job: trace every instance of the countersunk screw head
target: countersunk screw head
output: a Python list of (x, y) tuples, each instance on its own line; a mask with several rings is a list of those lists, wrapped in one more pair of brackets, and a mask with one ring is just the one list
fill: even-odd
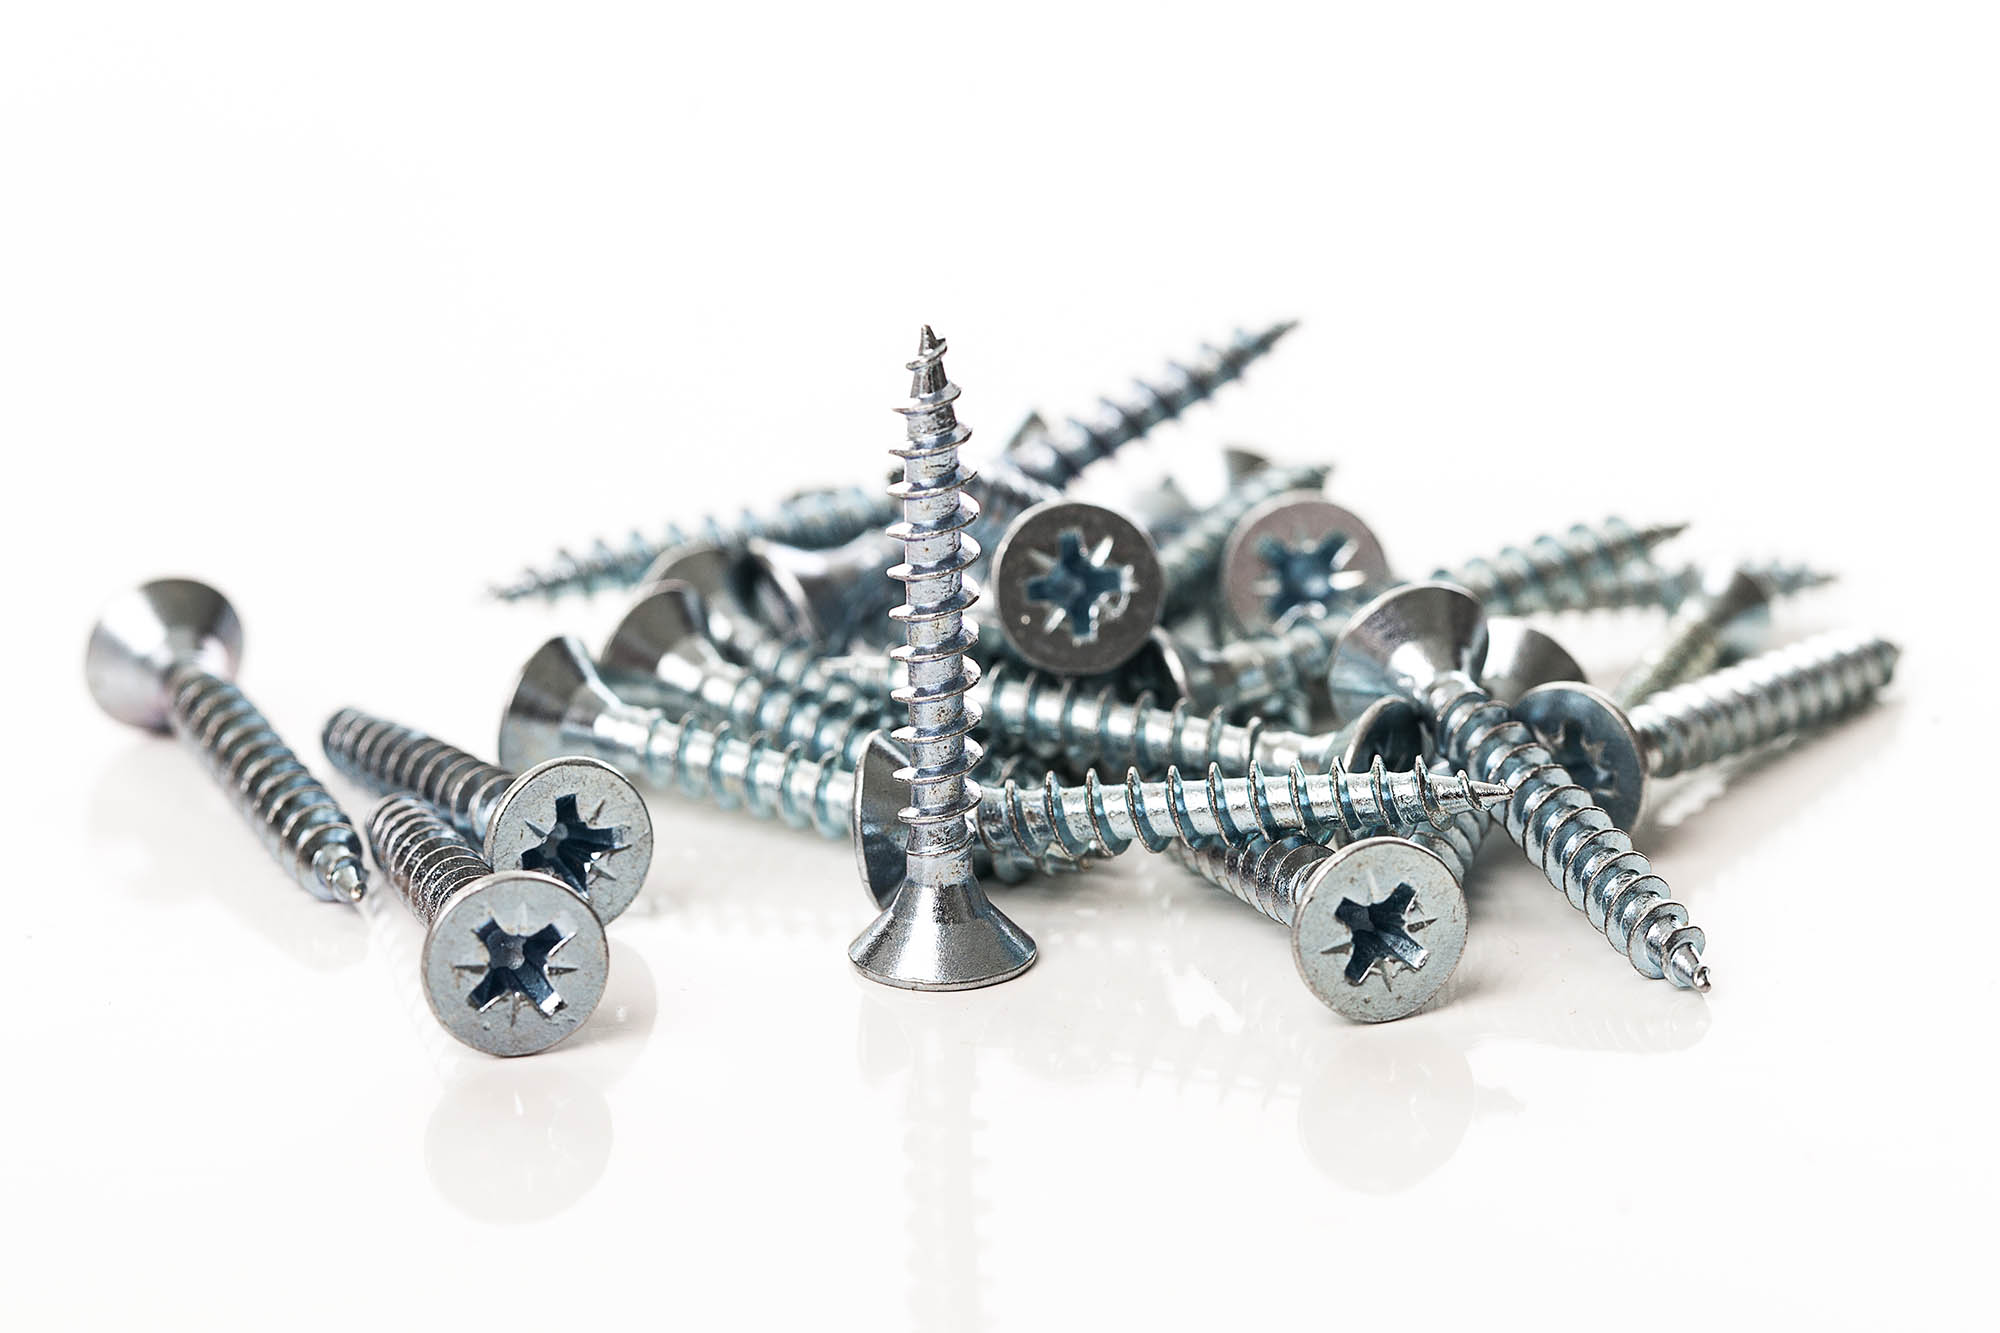
[[(502, 720), (497, 753), (502, 767), (520, 770), (540, 756), (560, 755), (570, 748), (564, 737), (564, 723), (581, 690), (603, 691), (603, 686), (583, 644), (572, 636), (562, 636), (546, 641), (526, 663)], [(600, 701), (614, 707), (618, 701), (606, 692)]]
[(1237, 627), (1248, 634), (1265, 631), (1301, 606), (1347, 604), (1390, 581), (1390, 570), (1378, 538), (1357, 515), (1310, 492), (1293, 492), (1270, 497), (1247, 512), (1234, 528), (1223, 553), (1221, 576), (1226, 610)]
[(1068, 675), (1098, 674), (1120, 666), (1143, 647), (1159, 621), (1166, 584), (1152, 539), (1133, 522), (1115, 511), (1078, 501), (1050, 500), (1026, 509), (1010, 524), (993, 557), (992, 580), (1000, 627), (1016, 653), (1036, 668)]
[(1624, 711), (1608, 694), (1584, 684), (1549, 684), (1526, 692), (1513, 705), (1514, 715), (1538, 735), (1555, 760), (1579, 784), (1586, 788), (1619, 829), (1632, 829), (1644, 812), (1650, 777), (1644, 744)]
[(545, 761), (520, 774), (499, 798), (483, 846), (488, 863), (540, 872), (556, 878), (583, 897), (606, 924), (624, 912), (644, 885), (654, 846), (653, 828), (645, 801), (630, 781), (609, 765), (590, 757), (566, 756)]
[(1584, 682), (1586, 678), (1580, 664), (1557, 640), (1516, 616), (1492, 616), (1488, 618), (1488, 648), (1479, 683), (1497, 700), (1508, 704), (1541, 685), (1558, 682)]
[(870, 734), (855, 774), (851, 818), (852, 839), (862, 883), (874, 908), (886, 909), (894, 898), (904, 876), (906, 864), (907, 830), (900, 817), (908, 787), (896, 777), (908, 763), (908, 758), (882, 731)]
[(216, 678), (233, 681), (241, 658), (242, 630), (234, 608), (217, 589), (195, 580), (174, 578), (152, 581), (121, 595), (107, 604), (90, 634), (84, 671), (91, 695), (103, 711), (119, 721), (157, 732), (168, 731), (171, 708), (168, 679), (175, 665), (191, 663)]
[(423, 952), (422, 971), (427, 999), (438, 1020), (455, 1038), (476, 1049), (502, 1057), (533, 1054), (561, 1042), (590, 1017), (602, 997), (608, 973), (608, 948), (601, 922), (583, 899), (559, 880), (536, 872), (508, 871), (482, 876), (450, 895), (429, 931)]
[(1439, 857), (1403, 838), (1381, 837), (1358, 840), (1323, 861), (1303, 890), (1295, 910), (1292, 951), (1302, 979), (1324, 1003), (1347, 1018), (1367, 1022), (1390, 1021), (1414, 1012), (1440, 991), (1460, 961), (1466, 941), (1467, 910), (1462, 888)]
[(1435, 582), (1409, 585), (1387, 591), (1355, 611), (1339, 636), (1329, 674), (1329, 689), (1337, 716), (1355, 717), (1386, 693), (1415, 700), (1436, 677), (1456, 672), (1476, 680), (1483, 668), (1488, 642), (1483, 607), (1476, 597), (1456, 585)]

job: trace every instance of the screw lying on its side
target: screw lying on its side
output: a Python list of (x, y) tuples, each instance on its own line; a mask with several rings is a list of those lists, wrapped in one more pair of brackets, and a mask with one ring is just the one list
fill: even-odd
[(1713, 580), (1707, 580), (1675, 609), (1666, 631), (1619, 684), (1613, 696), (1627, 707), (1714, 670), (1727, 657), (1741, 657), (1756, 649), (1768, 627), (1772, 602), (1831, 581), (1831, 575), (1788, 567), (1742, 565)]
[(152, 582), (111, 602), (92, 630), (86, 658), (86, 678), (93, 698), (112, 718), (153, 731), (174, 733), (198, 753), (273, 854), (308, 892), (326, 901), (359, 902), (368, 881), (360, 835), (333, 799), (231, 681), (240, 658), (242, 633), (235, 611), (218, 590), (193, 580), (169, 579)]
[(1163, 591), (1162, 570), (1153, 542), (1142, 528), (1115, 510), (1059, 498), (1030, 508), (1010, 524), (993, 558), (989, 580), (994, 597), (996, 626), (1015, 655), (1036, 668), (1072, 674), (1097, 674), (1117, 668), (1141, 648), (1159, 620)]
[(1836, 632), (1765, 654), (1651, 697), (1627, 712), (1615, 700), (1585, 685), (1547, 685), (1528, 692), (1515, 705), (1515, 714), (1539, 735), (1558, 763), (1578, 777), (1619, 827), (1634, 827), (1646, 812), (1651, 779), (1672, 777), (1701, 765), (1716, 762), (1837, 718), (1862, 706), (1889, 682), (1901, 650), (1886, 639)]
[(411, 793), (435, 807), (461, 835), (482, 842), (484, 859), (500, 869), (537, 871), (557, 877), (584, 899), (606, 924), (624, 912), (644, 885), (653, 850), (653, 828), (644, 800), (623, 775), (599, 760), (577, 756), (555, 757), (516, 774), (415, 730), (354, 709), (343, 709), (327, 720), (322, 737), (322, 748), (339, 771), (378, 794)]
[(1468, 913), (1460, 881), (1440, 857), (1404, 837), (1370, 837), (1333, 849), (1296, 835), (1274, 841), (1257, 840), (1241, 846), (1219, 845), (1177, 854), (1187, 867), (1291, 930), (1293, 957), (1302, 979), (1321, 1001), (1347, 1018), (1368, 1022), (1395, 1020), (1413, 1013), (1441, 990), (1463, 956)]
[(473, 1048), (499, 1056), (533, 1055), (565, 1039), (593, 1013), (607, 984), (608, 948), (602, 925), (583, 898), (562, 881), (537, 871), (496, 871), (437, 812), (412, 796), (391, 796), (380, 804), (370, 820), (369, 838), (377, 860), (409, 908), (428, 929), (421, 967), (427, 1002), (449, 1034)]
[(1449, 761), (1513, 791), (1505, 813), (1509, 833), (1550, 882), (1643, 974), (1685, 988), (1707, 991), (1710, 976), (1700, 957), (1706, 939), (1625, 833), (1565, 771), (1529, 729), (1475, 683), (1487, 646), (1481, 603), (1463, 589), (1444, 584), (1418, 584), (1386, 593), (1357, 611), (1340, 637), (1328, 683), (1337, 703), (1365, 706), (1387, 693), (1416, 703), (1430, 719), (1439, 747)]
[(1433, 580), (1459, 585), (1473, 594), (1491, 615), (1524, 615), (1540, 611), (1605, 609), (1634, 604), (1623, 590), (1628, 566), (1685, 530), (1686, 523), (1649, 525), (1638, 529), (1615, 517), (1594, 525), (1577, 524), (1564, 534), (1539, 536), (1524, 548), (1508, 547), (1494, 557), (1481, 557), (1433, 574)]
[(1256, 471), (1235, 482), (1218, 502), (1194, 517), (1181, 532), (1160, 546), (1159, 555), (1164, 591), (1161, 619), (1170, 625), (1186, 619), (1210, 598), (1228, 543), (1244, 515), (1277, 495), (1298, 491), (1319, 491), (1332, 471), (1328, 466), (1271, 466)]
[(1326, 615), (1333, 607), (1353, 605), (1390, 583), (1390, 568), (1379, 539), (1360, 517), (1315, 493), (1276, 494), (1244, 513), (1232, 531), (1223, 554), (1220, 573), (1225, 610), (1239, 632), (1258, 633), (1302, 615)]
[(978, 598), (963, 576), (980, 552), (964, 531), (977, 515), (977, 506), (962, 494), (966, 474), (958, 454), (971, 432), (957, 421), (954, 404), (960, 392), (943, 371), (944, 342), (925, 326), (912, 363), (911, 405), (905, 408), (904, 480), (892, 491), (904, 502), (905, 519), (889, 530), (904, 545), (905, 559), (889, 575), (907, 586), (907, 602), (891, 614), (905, 625), (906, 642), (891, 653), (908, 672), (908, 683), (893, 696), (909, 708), (909, 726), (896, 733), (910, 753), (910, 803), (901, 816), (909, 830), (904, 880), (894, 900), (850, 946), (849, 959), (869, 979), (910, 989), (958, 989), (990, 985), (1017, 976), (1035, 961), (1035, 943), (985, 897), (973, 872), (971, 850), (975, 840), (965, 817), (978, 807), (979, 790), (966, 780), (982, 753), (969, 736), (979, 717), (965, 697), (980, 677), (965, 651), (977, 634), (963, 614)]

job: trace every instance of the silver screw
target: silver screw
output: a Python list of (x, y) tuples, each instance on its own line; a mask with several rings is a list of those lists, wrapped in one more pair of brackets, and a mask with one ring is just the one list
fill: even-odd
[(337, 770), (379, 795), (410, 793), (435, 807), (462, 836), (480, 841), (485, 859), (495, 867), (541, 872), (556, 877), (587, 901), (606, 924), (624, 912), (644, 885), (653, 850), (653, 828), (643, 798), (617, 770), (599, 760), (575, 755), (552, 758), (517, 774), (408, 727), (350, 708), (335, 713), (324, 726), (321, 745)]
[(1704, 582), (1676, 608), (1664, 635), (1647, 651), (1614, 691), (1614, 698), (1628, 706), (1710, 672), (1727, 660), (1748, 655), (1758, 647), (1770, 627), (1770, 606), (1776, 600), (1831, 581), (1832, 576), (1801, 568), (1743, 565)]
[(1170, 364), (1158, 383), (1135, 379), (1132, 394), (1116, 399), (1106, 397), (1090, 420), (1069, 419), (1061, 427), (1019, 430), (1005, 452), (1008, 460), (1030, 477), (1059, 489), (1065, 488), (1088, 467), (1212, 395), (1218, 388), (1240, 376), (1248, 365), (1266, 354), (1297, 322), (1285, 321), (1253, 334), (1238, 330), (1222, 349), (1205, 345), (1190, 365)]
[(1183, 864), (1291, 930), (1293, 957), (1301, 977), (1321, 1002), (1350, 1019), (1372, 1023), (1397, 1019), (1417, 1011), (1444, 987), (1464, 954), (1468, 910), (1460, 881), (1437, 855), (1402, 837), (1370, 837), (1332, 849), (1295, 834), (1272, 842), (1261, 839), (1239, 846), (1215, 846), (1182, 854)]
[(1302, 614), (1325, 614), (1334, 607), (1354, 604), (1391, 582), (1390, 568), (1379, 539), (1360, 517), (1311, 491), (1274, 495), (1243, 514), (1231, 532), (1222, 557), (1221, 584), (1225, 611), (1240, 633), (1257, 633)]
[(437, 813), (413, 796), (393, 796), (380, 803), (370, 821), (369, 838), (377, 860), (409, 908), (427, 928), (421, 968), (427, 1001), (446, 1031), (469, 1046), (500, 1057), (533, 1054), (559, 1043), (590, 1017), (602, 997), (608, 973), (608, 948), (602, 925), (581, 896), (558, 878), (531, 871), (497, 871)]
[(1212, 597), (1229, 539), (1244, 515), (1274, 496), (1295, 491), (1317, 491), (1331, 474), (1331, 467), (1272, 465), (1233, 483), (1222, 499), (1194, 518), (1183, 531), (1161, 545), (1158, 552), (1165, 590), (1162, 620), (1170, 625), (1186, 618)]
[(540, 595), (552, 600), (570, 594), (586, 595), (605, 588), (627, 587), (641, 582), (646, 570), (666, 553), (700, 544), (726, 551), (742, 551), (753, 538), (766, 538), (809, 549), (835, 546), (888, 521), (893, 514), (886, 498), (873, 488), (849, 487), (802, 492), (768, 514), (745, 513), (733, 519), (704, 518), (686, 526), (671, 523), (656, 539), (634, 533), (616, 545), (599, 540), (581, 554), (560, 549), (546, 566), (527, 570), (513, 582), (492, 588), (493, 597), (510, 602)]
[(310, 894), (327, 901), (358, 902), (368, 888), (361, 837), (335, 801), (231, 681), (241, 656), (242, 630), (233, 606), (214, 588), (192, 580), (168, 579), (149, 583), (110, 602), (91, 632), (84, 669), (93, 700), (113, 718), (154, 732), (172, 732), (199, 755), (274, 856)]
[(909, 989), (960, 989), (990, 985), (1017, 976), (1035, 961), (1035, 943), (987, 899), (973, 871), (967, 817), (978, 806), (979, 792), (965, 777), (978, 764), (981, 751), (969, 735), (979, 717), (966, 698), (980, 674), (964, 653), (978, 633), (963, 617), (978, 595), (963, 577), (980, 552), (963, 530), (977, 517), (978, 506), (962, 494), (965, 476), (958, 454), (971, 432), (957, 421), (954, 404), (960, 392), (942, 368), (946, 345), (926, 325), (912, 363), (911, 405), (905, 408), (904, 479), (894, 490), (904, 505), (904, 520), (889, 530), (904, 545), (904, 559), (889, 575), (906, 586), (906, 603), (891, 614), (905, 626), (906, 642), (892, 653), (905, 666), (909, 683), (894, 696), (909, 707), (909, 726), (897, 734), (910, 750), (910, 803), (901, 817), (909, 830), (904, 878), (894, 900), (849, 948), (850, 961), (869, 979)]
[(1455, 568), (1436, 571), (1432, 579), (1462, 586), (1480, 600), (1488, 614), (1524, 615), (1540, 611), (1588, 610), (1633, 604), (1626, 567), (1685, 530), (1686, 524), (1660, 524), (1637, 528), (1615, 517), (1594, 525), (1578, 524), (1562, 534), (1537, 537), (1525, 547), (1508, 547), (1495, 556), (1474, 558)]
[(1709, 974), (1700, 957), (1706, 939), (1625, 833), (1518, 720), (1476, 683), (1487, 641), (1480, 601), (1461, 588), (1445, 584), (1420, 584), (1388, 592), (1357, 611), (1340, 637), (1329, 679), (1335, 702), (1364, 707), (1386, 695), (1407, 700), (1423, 709), (1446, 759), (1512, 791), (1505, 818), (1509, 833), (1544, 874), (1642, 974), (1696, 990), (1708, 990)]
[(1014, 655), (1036, 668), (1068, 674), (1098, 674), (1115, 669), (1140, 649), (1159, 621), (1165, 587), (1161, 562), (1151, 539), (1140, 526), (1116, 511), (1078, 501), (1055, 499), (1030, 508), (1010, 523), (992, 559), (990, 579), (996, 609), (995, 626)]
[(1633, 827), (1645, 816), (1652, 778), (1670, 778), (1693, 768), (1725, 759), (1848, 714), (1868, 702), (1891, 678), (1901, 650), (1886, 639), (1840, 632), (1776, 650), (1652, 696), (1628, 711), (1612, 698), (1585, 685), (1547, 685), (1526, 693), (1515, 706), (1515, 714), (1538, 734), (1557, 762), (1578, 777), (1619, 827)]

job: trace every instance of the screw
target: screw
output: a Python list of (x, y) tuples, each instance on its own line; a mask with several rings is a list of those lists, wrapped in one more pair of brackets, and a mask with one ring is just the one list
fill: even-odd
[(1463, 954), (1468, 913), (1461, 884), (1441, 858), (1405, 838), (1374, 836), (1333, 849), (1294, 834), (1274, 841), (1259, 839), (1241, 846), (1219, 845), (1180, 854), (1183, 864), (1291, 930), (1293, 958), (1303, 981), (1323, 1003), (1347, 1018), (1365, 1022), (1390, 1021), (1413, 1013), (1444, 988)]
[(1671, 777), (1840, 717), (1866, 704), (1891, 678), (1901, 649), (1882, 638), (1834, 633), (1776, 650), (1655, 695), (1628, 710), (1608, 695), (1584, 685), (1547, 685), (1526, 693), (1515, 706), (1515, 714), (1540, 736), (1558, 763), (1578, 777), (1619, 827), (1634, 827), (1646, 812), (1651, 779)]
[(1800, 568), (1743, 565), (1715, 578), (1705, 580), (1677, 607), (1662, 637), (1618, 685), (1613, 697), (1628, 707), (1653, 695), (1706, 674), (1724, 662), (1754, 652), (1768, 631), (1772, 601), (1831, 581), (1832, 576)]
[(1256, 633), (1301, 614), (1321, 614), (1338, 605), (1351, 605), (1390, 582), (1389, 566), (1380, 543), (1370, 528), (1356, 515), (1310, 491), (1274, 495), (1244, 513), (1231, 532), (1222, 556), (1221, 581), (1225, 609), (1239, 632)]
[[(780, 746), (761, 734), (741, 735), (729, 726), (674, 719), (660, 710), (634, 705), (618, 697), (577, 639), (566, 636), (548, 640), (527, 662), (502, 720), (499, 750), (503, 763), (523, 766), (546, 756), (588, 753), (650, 785), (670, 789), (835, 839), (847, 838), (854, 815), (855, 766), (847, 756), (858, 748), (842, 744), (824, 759), (808, 759), (797, 745)], [(986, 848), (975, 849), (977, 866), (1008, 882), (1077, 868), (1067, 856), (1008, 856), (1005, 848), (988, 865)], [(887, 771), (892, 774), (908, 762), (898, 755)], [(893, 820), (902, 802), (899, 797), (889, 814)], [(1011, 764), (996, 766), (1003, 775)]]
[(462, 836), (481, 842), (485, 859), (495, 867), (554, 875), (588, 903), (606, 924), (623, 913), (644, 885), (653, 849), (653, 825), (642, 797), (618, 771), (599, 760), (573, 755), (552, 758), (516, 774), (415, 730), (351, 708), (334, 713), (323, 730), (322, 746), (335, 768), (378, 795), (411, 793), (437, 809)]
[(1710, 975), (1699, 959), (1706, 937), (1689, 923), (1686, 908), (1668, 897), (1667, 886), (1606, 812), (1595, 804), (1528, 729), (1475, 682), (1487, 646), (1484, 613), (1477, 597), (1449, 584), (1419, 584), (1387, 592), (1357, 611), (1340, 637), (1328, 681), (1336, 703), (1364, 706), (1386, 695), (1412, 701), (1428, 716), (1441, 751), (1451, 762), (1513, 791), (1505, 813), (1509, 833), (1544, 874), (1643, 975), (1706, 991)]
[(1221, 500), (1194, 518), (1181, 533), (1161, 545), (1159, 555), (1166, 594), (1161, 618), (1168, 624), (1184, 620), (1211, 596), (1228, 541), (1242, 516), (1271, 497), (1291, 491), (1318, 490), (1330, 474), (1330, 467), (1271, 465), (1234, 482)]
[(554, 876), (523, 870), (497, 872), (440, 814), (412, 796), (384, 799), (370, 819), (369, 838), (377, 860), (427, 931), (421, 967), (427, 1001), (446, 1031), (469, 1046), (500, 1057), (533, 1054), (557, 1044), (589, 1018), (603, 995), (608, 971), (608, 948), (602, 924), (581, 896)]
[(946, 344), (924, 326), (912, 370), (911, 405), (904, 408), (908, 444), (901, 451), (905, 478), (892, 491), (904, 504), (904, 520), (889, 530), (904, 546), (904, 561), (888, 572), (906, 587), (906, 603), (891, 613), (905, 627), (906, 643), (891, 652), (908, 672), (908, 683), (893, 696), (909, 707), (909, 725), (896, 734), (909, 748), (912, 765), (901, 773), (911, 792), (901, 820), (909, 828), (904, 878), (893, 902), (850, 946), (849, 959), (869, 979), (909, 989), (961, 989), (993, 984), (1017, 976), (1035, 961), (1035, 943), (986, 898), (973, 871), (967, 816), (978, 807), (979, 792), (965, 777), (980, 761), (980, 747), (968, 737), (979, 717), (964, 697), (979, 680), (979, 669), (964, 654), (978, 632), (963, 616), (978, 596), (962, 577), (980, 549), (963, 531), (977, 516), (979, 506), (962, 495), (965, 478), (958, 451), (971, 434), (955, 417), (958, 390), (942, 368)]
[(359, 902), (368, 887), (360, 835), (333, 799), (232, 682), (241, 656), (242, 630), (234, 609), (218, 590), (190, 579), (154, 580), (110, 602), (92, 630), (84, 670), (92, 698), (113, 718), (154, 732), (171, 732), (198, 753), (271, 852), (310, 894), (327, 901)]
[(1464, 587), (1480, 600), (1488, 614), (1523, 615), (1539, 611), (1585, 610), (1632, 605), (1627, 567), (1684, 530), (1687, 524), (1665, 524), (1636, 528), (1615, 516), (1595, 525), (1576, 524), (1565, 534), (1539, 536), (1525, 547), (1507, 547), (1496, 556), (1474, 558), (1454, 569), (1438, 570), (1432, 579)]
[(1267, 353), (1297, 322), (1285, 321), (1254, 335), (1238, 330), (1223, 349), (1204, 345), (1191, 367), (1170, 363), (1160, 384), (1135, 379), (1134, 392), (1127, 400), (1103, 399), (1091, 421), (1071, 419), (1059, 428), (1032, 429), (1040, 417), (1032, 417), (1009, 443), (1006, 458), (1028, 476), (1059, 489), (1065, 488), (1088, 467), (1213, 394), (1218, 388), (1241, 375), (1247, 366)]
[(539, 595), (552, 600), (571, 593), (587, 595), (603, 588), (630, 586), (640, 582), (647, 568), (664, 555), (686, 546), (707, 545), (723, 551), (740, 551), (754, 538), (765, 538), (807, 548), (833, 547), (888, 521), (892, 514), (887, 499), (871, 488), (847, 487), (802, 492), (769, 514), (759, 515), (746, 512), (734, 519), (704, 518), (685, 527), (671, 523), (656, 540), (634, 532), (618, 546), (599, 540), (581, 555), (560, 549), (545, 567), (528, 569), (514, 582), (492, 588), (492, 596), (509, 602)]
[(1158, 621), (1165, 589), (1159, 556), (1147, 532), (1122, 514), (1094, 505), (1057, 498), (1029, 508), (1010, 524), (993, 557), (991, 575), (999, 631), (1014, 654), (1034, 667), (1066, 674), (1096, 674), (1115, 669), (1140, 649)]

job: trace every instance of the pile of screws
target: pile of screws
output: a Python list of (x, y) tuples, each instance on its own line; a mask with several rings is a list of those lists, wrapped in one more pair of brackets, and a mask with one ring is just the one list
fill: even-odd
[[(876, 916), (849, 950), (863, 976), (923, 991), (982, 987), (1022, 974), (1037, 956), (1034, 941), (987, 898), (980, 881), (1078, 872), (1135, 846), (1166, 854), (1290, 929), (1299, 975), (1326, 1005), (1356, 1021), (1395, 1020), (1433, 1001), (1454, 971), (1467, 939), (1465, 884), (1488, 828), (1497, 825), (1640, 974), (1706, 992), (1705, 937), (1631, 838), (1657, 783), (1850, 714), (1889, 682), (1899, 650), (1883, 638), (1838, 634), (1758, 654), (1773, 603), (1827, 581), (1806, 567), (1749, 563), (1716, 576), (1659, 562), (1678, 525), (1583, 524), (1410, 581), (1397, 577), (1364, 521), (1321, 496), (1330, 468), (1281, 466), (1240, 448), (1226, 452), (1227, 493), (1204, 509), (1168, 480), (1111, 508), (1066, 495), (1083, 471), (1208, 397), (1274, 348), (1290, 324), (1215, 347), (1060, 427), (1033, 416), (975, 472), (940, 337), (921, 331), (895, 484), (807, 491), (771, 509), (568, 553), (495, 594), (509, 600), (638, 587), (638, 598), (597, 655), (571, 636), (550, 640), (527, 662), (501, 722), (497, 765), (398, 724), (346, 708), (327, 721), (321, 742), (335, 769), (385, 798), (366, 826), (375, 860), (428, 931), (421, 972), (429, 1003), (447, 1032), (478, 1049), (509, 1056), (547, 1049), (588, 1019), (607, 981), (605, 930), (644, 885), (655, 835), (637, 783), (850, 839)], [(325, 900), (358, 902), (367, 886), (361, 832), (233, 684), (242, 632), (228, 601), (200, 582), (148, 583), (110, 606), (92, 634), (86, 668), (92, 695), (115, 719), (178, 735), (198, 752), (300, 885)], [(1524, 615), (1636, 607), (1666, 610), (1666, 631), (1614, 692), (1591, 688), (1575, 660)]]

